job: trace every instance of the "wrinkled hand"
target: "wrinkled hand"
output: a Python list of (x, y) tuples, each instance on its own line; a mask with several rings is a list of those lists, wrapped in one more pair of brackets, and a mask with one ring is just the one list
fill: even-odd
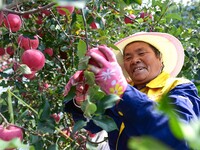
[(85, 99), (86, 101), (87, 93), (89, 87), (88, 85), (84, 83), (84, 72), (82, 71), (77, 71), (70, 79), (66, 85), (65, 87), (64, 94), (62, 95), (66, 96), (69, 92), (72, 86), (76, 86), (76, 91), (75, 96), (74, 98), (77, 104), (80, 105)]
[(92, 48), (94, 49), (89, 50), (88, 55), (99, 64), (97, 65), (93, 64), (89, 62), (88, 69), (88, 70), (93, 72), (95, 75), (95, 80), (97, 84), (98, 85), (99, 85), (104, 92), (108, 94), (116, 94), (120, 96), (121, 97), (126, 89), (126, 88), (128, 84), (122, 72), (122, 70), (117, 61), (115, 55), (112, 51), (111, 49), (106, 46), (99, 46), (98, 49), (98, 52), (96, 49), (98, 48)]

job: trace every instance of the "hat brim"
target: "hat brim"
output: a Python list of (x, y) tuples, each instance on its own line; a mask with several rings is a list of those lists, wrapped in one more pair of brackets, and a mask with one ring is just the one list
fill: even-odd
[(168, 73), (173, 77), (176, 77), (179, 73), (181, 70), (184, 63), (184, 50), (182, 45), (180, 41), (175, 37), (171, 35), (166, 33), (152, 32), (139, 32), (123, 39), (116, 43), (115, 44), (119, 49), (120, 50), (116, 50), (112, 49), (115, 54), (118, 62), (121, 67), (125, 77), (128, 78), (129, 78), (129, 76), (124, 67), (123, 60), (123, 51), (126, 45), (132, 42), (137, 41), (142, 41), (148, 43), (152, 45), (160, 51), (162, 55), (162, 58), (164, 66), (163, 71), (167, 72)]

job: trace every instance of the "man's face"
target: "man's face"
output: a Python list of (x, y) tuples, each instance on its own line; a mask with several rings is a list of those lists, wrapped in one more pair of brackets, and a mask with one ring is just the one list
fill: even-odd
[(143, 87), (145, 85), (153, 79), (158, 75), (159, 75), (162, 69), (162, 61), (160, 57), (156, 55), (152, 48), (150, 45), (144, 42), (138, 41), (140, 42), (134, 42), (127, 45), (124, 50), (124, 66), (126, 70), (131, 78), (135, 86), (139, 88), (139, 87)]

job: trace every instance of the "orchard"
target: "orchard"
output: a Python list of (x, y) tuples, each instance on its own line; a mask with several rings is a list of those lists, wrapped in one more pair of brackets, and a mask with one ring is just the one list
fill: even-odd
[[(19, 1), (8, 1), (0, 7), (0, 148), (9, 149), (26, 149), (45, 150), (49, 149), (53, 150), (76, 149), (95, 149), (99, 142), (91, 142), (91, 138), (95, 136), (83, 129), (86, 122), (82, 121), (74, 123), (71, 114), (64, 112), (64, 103), (72, 99), (75, 91), (71, 91), (67, 96), (63, 95), (65, 85), (76, 71), (85, 69), (88, 62), (96, 63), (87, 56), (87, 49), (97, 47), (95, 46), (104, 44), (116, 50), (114, 43), (127, 36), (140, 31), (151, 32), (167, 32), (177, 37), (183, 44), (185, 51), (185, 61), (184, 66), (179, 76), (183, 76), (193, 81), (200, 91), (200, 28), (200, 1), (196, 0), (186, 4), (173, 2), (168, 0), (154, 0), (150, 2), (139, 0), (101, 0), (97, 1), (93, 0), (70, 1), (32, 0), (23, 0)], [(114, 122), (104, 115), (106, 109), (113, 106), (118, 97), (114, 95), (107, 95), (101, 91), (97, 85), (95, 85), (93, 74), (84, 71), (85, 85), (93, 87), (89, 89), (90, 97), (96, 98), (96, 100), (88, 100), (82, 108), (85, 116), (96, 121), (98, 125), (107, 131), (111, 131), (116, 128)], [(175, 134), (182, 132), (184, 136), (189, 142), (191, 148), (200, 148), (199, 142), (200, 136), (199, 132), (200, 124), (200, 120), (195, 124), (187, 126), (191, 131), (191, 136), (187, 135), (184, 130), (177, 129), (178, 122), (175, 122)], [(138, 149), (143, 146), (149, 147), (145, 142), (134, 142)], [(111, 99), (111, 103), (105, 103), (105, 99)], [(155, 145), (159, 143), (154, 142)]]

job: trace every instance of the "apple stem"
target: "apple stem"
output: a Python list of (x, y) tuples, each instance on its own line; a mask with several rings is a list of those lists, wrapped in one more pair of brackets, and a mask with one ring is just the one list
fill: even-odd
[(6, 125), (6, 126), (10, 124), (7, 120), (0, 111), (0, 115), (3, 119)]
[(12, 102), (12, 97), (11, 92), (9, 87), (7, 91), (8, 95), (8, 109), (10, 116), (10, 121), (13, 125), (14, 123), (14, 116)]

